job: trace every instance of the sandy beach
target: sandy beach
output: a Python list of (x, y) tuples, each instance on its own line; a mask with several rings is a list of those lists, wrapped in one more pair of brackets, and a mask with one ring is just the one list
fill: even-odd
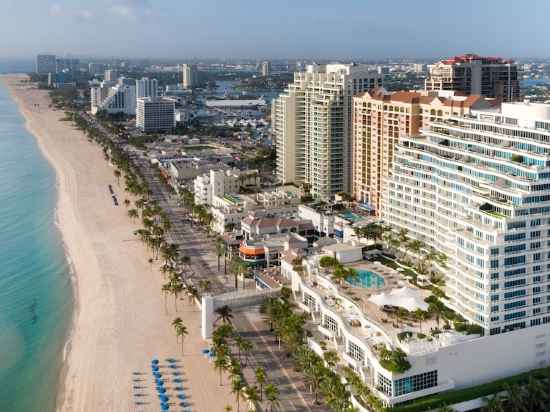
[[(174, 311), (173, 299), (168, 300), (168, 313), (165, 312), (164, 299), (160, 291), (163, 280), (156, 267), (152, 269), (147, 262), (148, 251), (132, 234), (138, 227), (127, 216), (123, 200), (130, 197), (117, 184), (112, 168), (104, 159), (101, 150), (68, 122), (59, 121), (65, 113), (48, 109), (49, 99), (46, 92), (28, 88), (17, 84), (23, 78), (14, 76), (1, 78), (7, 83), (43, 153), (55, 169), (58, 181), (58, 199), (57, 218), (66, 248), (75, 270), (75, 292), (76, 308), (61, 379), (57, 411), (62, 412), (120, 411), (159, 411), (158, 399), (147, 398), (153, 402), (137, 408), (134, 402), (133, 372), (146, 372), (149, 385), (151, 384), (150, 362), (153, 357), (163, 358), (172, 357), (183, 359), (185, 384), (192, 410), (200, 412), (222, 411), (227, 404), (234, 405), (234, 396), (230, 395), (228, 386), (219, 387), (217, 374), (199, 351), (206, 346), (200, 336), (200, 314), (196, 307), (181, 300), (178, 313)], [(189, 330), (182, 352), (170, 322), (179, 315)], [(112, 184), (121, 206), (115, 207), (107, 187)]]

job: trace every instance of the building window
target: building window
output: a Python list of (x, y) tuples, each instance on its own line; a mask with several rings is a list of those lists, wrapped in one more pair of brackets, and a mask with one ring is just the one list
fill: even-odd
[(338, 325), (336, 321), (332, 318), (330, 316), (324, 315), (324, 326), (325, 328), (330, 330), (335, 333), (338, 331)]
[(437, 370), (428, 372), (400, 379), (394, 381), (394, 396), (398, 396), (430, 388), (437, 386)]
[(364, 362), (364, 352), (359, 346), (354, 343), (350, 341), (348, 341), (348, 352), (349, 356), (356, 360), (360, 362)]
[(389, 396), (392, 396), (392, 384), (391, 380), (390, 380), (384, 376), (382, 374), (378, 373), (378, 389), (385, 394)]
[(316, 300), (310, 295), (306, 293), (304, 293), (303, 296), (303, 303), (313, 311), (315, 310)]

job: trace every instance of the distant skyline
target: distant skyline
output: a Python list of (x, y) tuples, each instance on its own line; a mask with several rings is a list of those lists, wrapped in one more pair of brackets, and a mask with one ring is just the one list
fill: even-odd
[(520, 5), (516, 0), (466, 0), (449, 2), (437, 0), (378, 2), (368, 0), (312, 1), (280, 0), (272, 2), (241, 0), (237, 2), (214, 0), (55, 0), (3, 0), (3, 9), (0, 17), (1, 57), (31, 58), (40, 53), (104, 57), (189, 59), (194, 58), (325, 58), (346, 60), (357, 59), (375, 60), (392, 57), (436, 58), (469, 52), (515, 57), (550, 57), (550, 27), (545, 21), (550, 12), (550, 2), (546, 0), (531, 0)]

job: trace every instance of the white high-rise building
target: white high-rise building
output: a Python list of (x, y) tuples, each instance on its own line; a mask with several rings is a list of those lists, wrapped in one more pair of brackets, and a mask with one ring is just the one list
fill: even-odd
[(91, 88), (91, 110), (92, 114), (96, 114), (97, 112), (102, 110), (110, 114), (123, 113), (129, 115), (136, 115), (136, 87), (122, 84), (113, 85), (113, 82), (104, 82), (99, 86)]
[(407, 230), (410, 236), (447, 255), (449, 264), (445, 270), (446, 292), (453, 308), (466, 319), (483, 327), (487, 334), (493, 335), (550, 323), (550, 105), (521, 103), (504, 103), (500, 112), (488, 111), (471, 112), (467, 117), (454, 116), (442, 121), (435, 121), (417, 137), (404, 137), (398, 145), (388, 186), (387, 202), (382, 204), (382, 219), (394, 227)]
[(261, 63), (261, 75), (264, 77), (268, 77), (271, 73), (271, 62), (269, 61), (265, 61)]
[(136, 95), (138, 99), (143, 97), (147, 97), (156, 98), (158, 94), (158, 81), (155, 79), (150, 79), (146, 77), (136, 81)]
[(55, 55), (38, 55), (36, 59), (36, 73), (41, 74), (56, 73), (57, 67), (57, 61)]
[(136, 121), (136, 127), (145, 132), (172, 131), (175, 127), (175, 101), (172, 99), (162, 98), (143, 97), (137, 98)]
[(182, 87), (186, 89), (190, 89), (196, 86), (198, 80), (197, 77), (197, 73), (196, 66), (189, 64), (182, 64)]
[(312, 194), (317, 197), (327, 199), (339, 192), (349, 192), (351, 188), (352, 154), (351, 135), (352, 98), (355, 93), (382, 86), (383, 77), (365, 65), (347, 64), (309, 65), (306, 71), (294, 73), (294, 81), (272, 104), (272, 122), (277, 154), (277, 177), (281, 182), (300, 184), (306, 183), (310, 185)]

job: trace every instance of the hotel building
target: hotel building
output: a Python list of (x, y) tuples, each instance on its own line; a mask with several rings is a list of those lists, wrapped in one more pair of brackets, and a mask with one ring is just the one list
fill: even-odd
[(181, 68), (182, 76), (182, 87), (185, 89), (190, 89), (196, 86), (197, 82), (197, 73), (196, 66), (189, 64), (182, 64)]
[(473, 54), (466, 54), (447, 59), (428, 66), (429, 74), (424, 86), (428, 90), (448, 90), (459, 91), (469, 95), (480, 95), (508, 102), (520, 100), (518, 69), (517, 64), (512, 61), (496, 57), (483, 57)]
[(452, 116), (445, 120), (432, 122), (420, 137), (403, 138), (397, 148), (392, 173), (388, 181), (388, 201), (383, 205), (382, 218), (397, 229), (407, 229), (410, 236), (447, 255), (446, 290), (451, 306), (466, 319), (483, 327), (489, 336), (550, 323), (550, 161), (550, 105), (517, 103), (504, 103), (500, 111), (479, 111), (464, 117)]
[(41, 74), (56, 73), (57, 65), (56, 55), (38, 55), (36, 59), (36, 73)]
[(102, 110), (109, 114), (123, 113), (132, 116), (136, 114), (136, 87), (122, 84), (112, 85), (112, 82), (102, 82), (101, 86), (93, 87), (91, 89), (91, 112), (95, 115), (98, 111)]
[(158, 95), (158, 81), (155, 79), (150, 79), (146, 77), (136, 81), (136, 94), (137, 98), (147, 97), (156, 98)]
[(172, 131), (175, 127), (175, 103), (173, 99), (146, 97), (137, 98), (136, 119), (136, 127), (146, 133), (164, 131)]
[(241, 188), (254, 189), (256, 190), (260, 188), (260, 179), (258, 170), (248, 170), (244, 171), (235, 168), (227, 170), (211, 170), (207, 173), (196, 177), (194, 181), (194, 199), (196, 204), (211, 206), (214, 196), (222, 197), (227, 194), (238, 193)]
[(458, 116), (470, 113), (473, 109), (490, 108), (490, 102), (479, 96), (460, 96), (452, 92), (401, 92), (389, 93), (382, 89), (375, 89), (353, 98), (353, 135), (352, 139), (353, 155), (353, 184), (352, 191), (356, 199), (363, 203), (368, 203), (371, 209), (379, 213), (386, 182), (391, 170), (395, 147), (401, 138), (418, 135), (421, 128), (427, 127), (430, 121), (443, 120), (453, 115)]
[(309, 184), (313, 195), (322, 199), (328, 199), (338, 192), (351, 190), (352, 152), (351, 140), (352, 100), (353, 95), (382, 85), (382, 76), (368, 69), (366, 65), (346, 64), (331, 64), (327, 65), (310, 65), (305, 72), (297, 72), (294, 76), (294, 81), (272, 104), (272, 122), (277, 154), (277, 179), (284, 183)]

